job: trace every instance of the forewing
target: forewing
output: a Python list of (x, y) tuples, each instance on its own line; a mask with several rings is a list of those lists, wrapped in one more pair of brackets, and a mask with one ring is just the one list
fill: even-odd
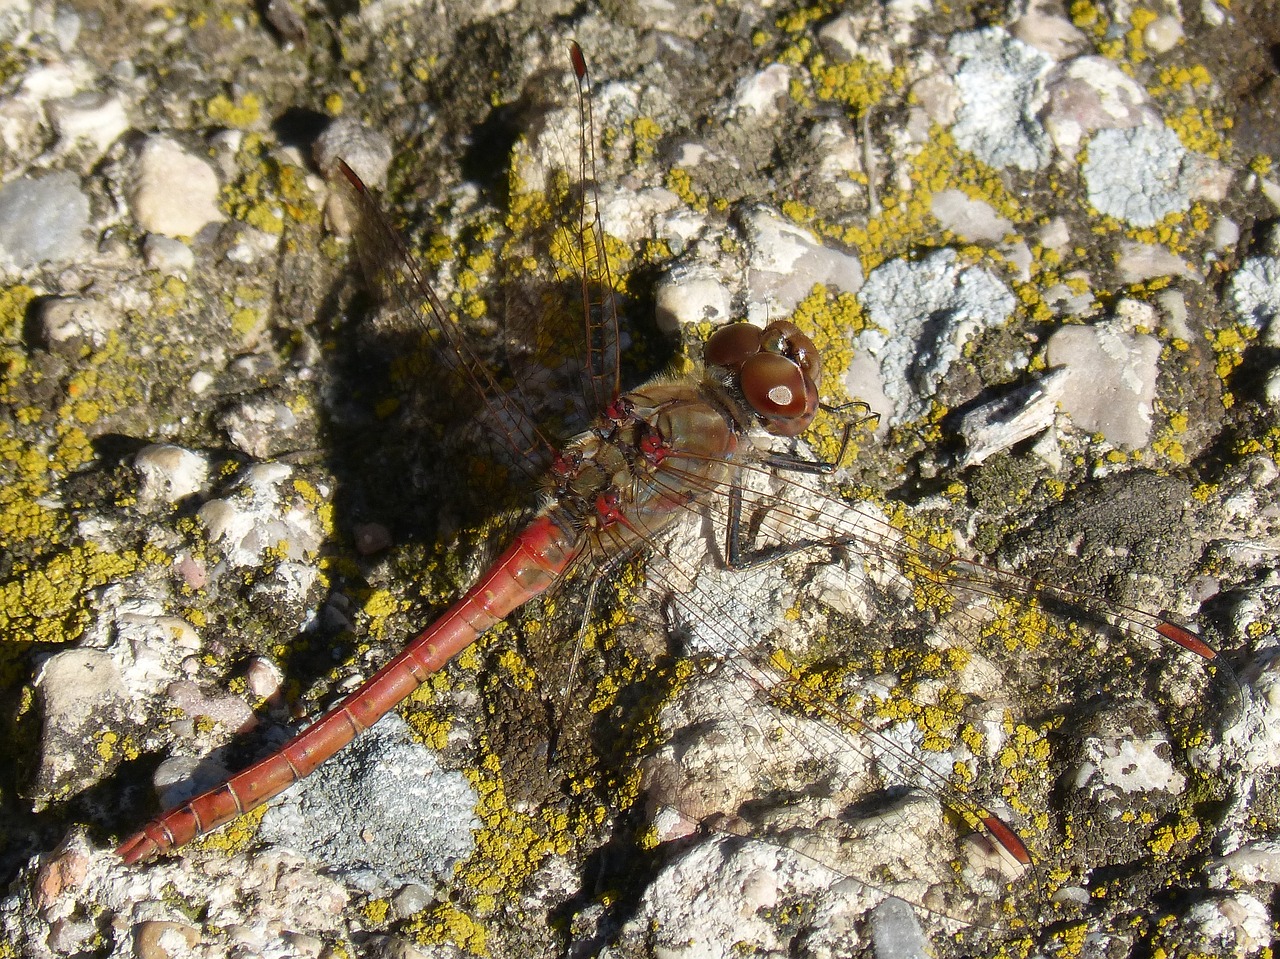
[(339, 160), (334, 180), (345, 201), (357, 212), (356, 250), (366, 278), (373, 291), (422, 330), (440, 364), (454, 374), (484, 406), (484, 425), (505, 444), (514, 462), (532, 481), (539, 478), (542, 467), (553, 454), (555, 449), (530, 416), (522, 398), (501, 385), (488, 365), (476, 355), (425, 275), (416, 257), (382, 210), (374, 195), (344, 161)]

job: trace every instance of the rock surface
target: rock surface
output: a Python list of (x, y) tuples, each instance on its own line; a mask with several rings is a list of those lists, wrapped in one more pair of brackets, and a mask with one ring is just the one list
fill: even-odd
[[(0, 952), (13, 957), (668, 956), (1263, 955), (1277, 919), (1280, 723), (1277, 562), (1280, 539), (1280, 189), (1273, 8), (1266, 0), (1066, 3), (633, 4), (606, 15), (588, 5), (499, 2), (227, 5), (221, 9), (18, 1), (0, 4), (0, 647), (7, 723), (0, 777)], [(343, 756), (267, 806), (159, 860), (125, 866), (111, 849), (155, 815), (268, 753), (390, 659), (472, 582), (538, 500), (511, 439), (532, 422), (556, 439), (591, 423), (614, 384), (579, 376), (584, 312), (619, 315), (623, 387), (689, 369), (714, 326), (791, 318), (823, 355), (822, 409), (797, 442), (757, 436), (741, 447), (773, 458), (745, 474), (739, 569), (726, 570), (728, 497), (703, 496), (644, 563), (619, 556), (591, 595), (585, 576), (469, 648)], [(331, 176), (342, 157), (378, 192), (411, 257), (360, 226), (360, 193)], [(592, 154), (582, 158), (570, 37), (586, 50)], [(961, 828), (965, 816), (1010, 826), (1031, 848), (1029, 869), (1010, 838)], [(1155, 611), (1194, 625), (1223, 654), (1211, 663)]]

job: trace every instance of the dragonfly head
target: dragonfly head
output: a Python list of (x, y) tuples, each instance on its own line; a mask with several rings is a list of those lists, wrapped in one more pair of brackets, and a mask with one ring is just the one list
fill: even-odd
[(795, 436), (807, 429), (818, 407), (818, 391), (821, 381), (821, 361), (814, 343), (793, 324), (787, 321), (775, 321), (762, 329), (746, 322), (729, 324), (718, 329), (707, 341), (704, 351), (704, 360), (709, 367), (725, 370), (769, 432), (781, 436)]

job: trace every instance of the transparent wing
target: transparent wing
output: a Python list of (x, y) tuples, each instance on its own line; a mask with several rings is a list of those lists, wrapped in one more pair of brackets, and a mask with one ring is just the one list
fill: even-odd
[(527, 412), (523, 399), (501, 385), (490, 368), (472, 351), (407, 245), (385, 215), (372, 193), (344, 161), (338, 160), (337, 185), (358, 215), (357, 252), (367, 279), (376, 292), (418, 323), (424, 330), (441, 365), (454, 373), (483, 405), (486, 411), (485, 425), (506, 444), (517, 465), (536, 481), (541, 467), (553, 455), (554, 447)]
[[(930, 535), (870, 502), (849, 501), (824, 489), (822, 481), (746, 464), (734, 479), (748, 507), (742, 520), (770, 561), (735, 572), (713, 562), (730, 516), (729, 483), (711, 485), (677, 450), (654, 476), (693, 522), (675, 523), (640, 509), (628, 514), (627, 530), (602, 530), (587, 568), (606, 566), (644, 541), (645, 561), (618, 574), (644, 578), (669, 640), (688, 663), (656, 718), (663, 740), (636, 744), (627, 761), (640, 761), (651, 837), (673, 843), (679, 861), (710, 843), (763, 841), (830, 875), (827, 886), (854, 879), (868, 905), (890, 895), (919, 905), (950, 931), (965, 927), (971, 936), (1016, 934), (1032, 915), (1052, 915), (1054, 894), (1102, 869), (1144, 869), (1152, 827), (1121, 815), (1105, 827), (1109, 840), (1085, 840), (1110, 787), (1089, 784), (1090, 748), (1116, 759), (1172, 733), (1232, 679), (1211, 648), (1190, 631), (1160, 616), (966, 561), (931, 541)], [(1133, 810), (1170, 808), (1148, 795), (1131, 800)]]

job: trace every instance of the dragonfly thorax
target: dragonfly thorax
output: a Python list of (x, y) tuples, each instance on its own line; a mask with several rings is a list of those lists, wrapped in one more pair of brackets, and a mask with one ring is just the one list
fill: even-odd
[(557, 458), (549, 480), (550, 508), (563, 522), (581, 530), (610, 531), (611, 539), (631, 542), (662, 529), (692, 501), (729, 480), (744, 424), (730, 407), (717, 383), (657, 381), (619, 396), (592, 428), (572, 440)]

